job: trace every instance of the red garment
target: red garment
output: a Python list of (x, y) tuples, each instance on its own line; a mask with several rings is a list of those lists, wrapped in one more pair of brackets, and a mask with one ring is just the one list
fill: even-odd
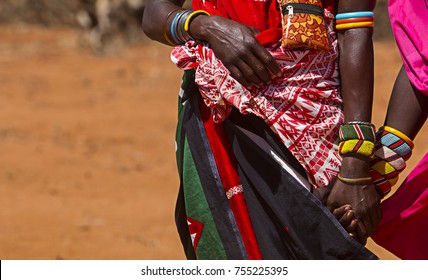
[(428, 152), (422, 159), (410, 173), (398, 190), (389, 198), (382, 202), (382, 207), (383, 215), (381, 223), (376, 231), (371, 238), (378, 244), (393, 253), (399, 258), (413, 260), (417, 259), (428, 260)]
[[(282, 36), (281, 19), (280, 7), (277, 4), (277, 0), (225, 0), (192, 0), (193, 10), (205, 10), (212, 15), (216, 15), (231, 19), (246, 25), (254, 27), (261, 32), (257, 35), (257, 39), (265, 46), (271, 46), (277, 44), (280, 40)], [(335, 8), (335, 0), (327, 0), (323, 3), (325, 9), (333, 11)]]

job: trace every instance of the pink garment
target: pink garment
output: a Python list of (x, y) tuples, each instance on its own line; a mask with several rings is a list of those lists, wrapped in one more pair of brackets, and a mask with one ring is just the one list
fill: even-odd
[(278, 78), (268, 85), (261, 86), (250, 91), (237, 82), (207, 44), (197, 44), (190, 42), (183, 46), (178, 46), (173, 49), (171, 56), (173, 62), (182, 70), (196, 69), (195, 80), (206, 105), (212, 109), (214, 121), (219, 122), (226, 119), (232, 107), (236, 107), (243, 114), (254, 114), (260, 117), (267, 123), (306, 170), (310, 182), (316, 187), (323, 187), (327, 185), (337, 176), (341, 162), (337, 147), (339, 127), (344, 121), (342, 100), (339, 89), (340, 85), (337, 59), (338, 55), (337, 41), (333, 27), (334, 16), (329, 10), (325, 9), (325, 16), (331, 46), (329, 51), (323, 52), (311, 50), (282, 50), (279, 46), (267, 49), (277, 61), (282, 70), (283, 78)]
[(428, 26), (428, 4), (427, 0), (389, 0), (389, 6), (388, 10), (393, 31), (403, 62), (407, 74), (411, 83), (419, 90), (426, 95), (428, 95), (428, 38), (427, 34)]
[(396, 192), (389, 198), (382, 202), (383, 217), (381, 223), (376, 231), (371, 238), (378, 244), (393, 253), (398, 257), (402, 259), (413, 260), (421, 259), (428, 260), (428, 152), (410, 173), (406, 179)]

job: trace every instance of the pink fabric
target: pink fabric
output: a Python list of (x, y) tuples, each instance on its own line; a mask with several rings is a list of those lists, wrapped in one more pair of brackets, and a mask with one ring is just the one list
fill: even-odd
[(428, 153), (427, 153), (410, 173), (398, 190), (389, 198), (382, 202), (383, 217), (380, 225), (376, 232), (372, 235), (373, 240), (378, 244), (393, 253), (399, 258), (411, 260), (421, 259), (428, 260)]
[(306, 170), (311, 183), (316, 187), (324, 187), (337, 175), (341, 161), (337, 151), (337, 143), (339, 127), (343, 122), (342, 101), (339, 90), (339, 79), (337, 58), (338, 54), (336, 37), (332, 26), (334, 15), (326, 9), (326, 18), (331, 46), (330, 51), (324, 52), (309, 50), (289, 51), (278, 48), (267, 48), (281, 67), (284, 78), (274, 80), (271, 84), (249, 91), (230, 76), (229, 71), (215, 55), (208, 45), (189, 42), (185, 45), (174, 48), (171, 56), (174, 63), (183, 70), (196, 69), (195, 80), (206, 105), (212, 109), (214, 121), (219, 122), (226, 119), (232, 107), (236, 107), (243, 114), (254, 114), (262, 118), (278, 135), (282, 141)]
[(405, 69), (411, 83), (424, 94), (428, 95), (428, 38), (427, 34), (428, 26), (428, 2), (420, 0), (389, 0), (389, 7), (388, 9), (393, 32), (404, 64)]

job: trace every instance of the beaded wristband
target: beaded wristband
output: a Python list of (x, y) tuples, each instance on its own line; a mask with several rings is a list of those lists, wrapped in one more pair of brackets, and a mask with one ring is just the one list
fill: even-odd
[(374, 151), (374, 143), (371, 141), (355, 139), (351, 140), (348, 140), (340, 142), (338, 147), (340, 155), (344, 155), (349, 153), (358, 154), (370, 157), (373, 155)]
[(385, 195), (391, 191), (393, 185), (395, 185), (398, 180), (398, 176), (394, 179), (388, 180), (383, 176), (376, 171), (372, 169), (369, 172), (370, 175), (372, 179), (374, 185)]
[(376, 137), (374, 125), (370, 123), (352, 122), (348, 123), (340, 126), (339, 135), (341, 141), (352, 140), (354, 139), (372, 141), (370, 142), (375, 142)]
[(371, 177), (353, 178), (347, 178), (343, 177), (339, 174), (338, 173), (337, 177), (339, 180), (347, 184), (356, 185), (361, 185), (372, 184), (372, 179)]
[(371, 165), (371, 169), (375, 170), (376, 171), (386, 179), (388, 180), (393, 178), (398, 177), (399, 173), (392, 165), (385, 161), (379, 161)]
[(355, 12), (341, 13), (336, 15), (336, 20), (341, 19), (351, 18), (364, 17), (374, 17), (374, 12), (370, 11), (358, 11), (360, 12)]
[(396, 129), (388, 126), (384, 126), (380, 128), (380, 130), (384, 130), (389, 132), (395, 135), (405, 141), (411, 148), (412, 149), (414, 148), (414, 144), (412, 140), (407, 136), (403, 133)]
[(376, 136), (377, 140), (377, 143), (379, 143), (379, 145), (385, 146), (391, 149), (392, 150), (406, 161), (409, 159), (412, 153), (412, 147), (405, 141), (399, 137), (389, 132), (385, 131), (381, 128), (378, 132)]
[(385, 161), (389, 163), (393, 168), (399, 172), (400, 172), (405, 169), (406, 165), (406, 161), (399, 155), (388, 147), (387, 146), (379, 145), (375, 145), (375, 149), (374, 158), (371, 162), (371, 164), (375, 164), (378, 161)]
[(373, 21), (367, 21), (365, 22), (348, 23), (342, 24), (337, 24), (336, 26), (336, 30), (340, 30), (356, 28), (371, 27), (375, 26)]
[(187, 18), (184, 24), (184, 31), (188, 32), (189, 30), (190, 23), (196, 16), (201, 15), (206, 15), (210, 16), (211, 15), (207, 12), (203, 10), (197, 10), (190, 13), (190, 14)]

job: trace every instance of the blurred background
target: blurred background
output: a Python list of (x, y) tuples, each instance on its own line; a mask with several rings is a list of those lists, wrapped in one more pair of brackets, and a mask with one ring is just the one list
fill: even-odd
[[(145, 0), (0, 0), (0, 259), (185, 259), (174, 224), (174, 209), (178, 186), (175, 158), (174, 138), (176, 121), (177, 97), (181, 73), (171, 62), (169, 56), (171, 48), (149, 40), (142, 32), (141, 23)], [(378, 0), (376, 11), (375, 43), (376, 71), (374, 122), (377, 127), (382, 125), (390, 93), (401, 62), (389, 25), (386, 5), (387, 1)], [(413, 156), (401, 177), (400, 182), (428, 149), (428, 134), (425, 129), (416, 137)], [(366, 245), (384, 259), (397, 258), (371, 241)]]

